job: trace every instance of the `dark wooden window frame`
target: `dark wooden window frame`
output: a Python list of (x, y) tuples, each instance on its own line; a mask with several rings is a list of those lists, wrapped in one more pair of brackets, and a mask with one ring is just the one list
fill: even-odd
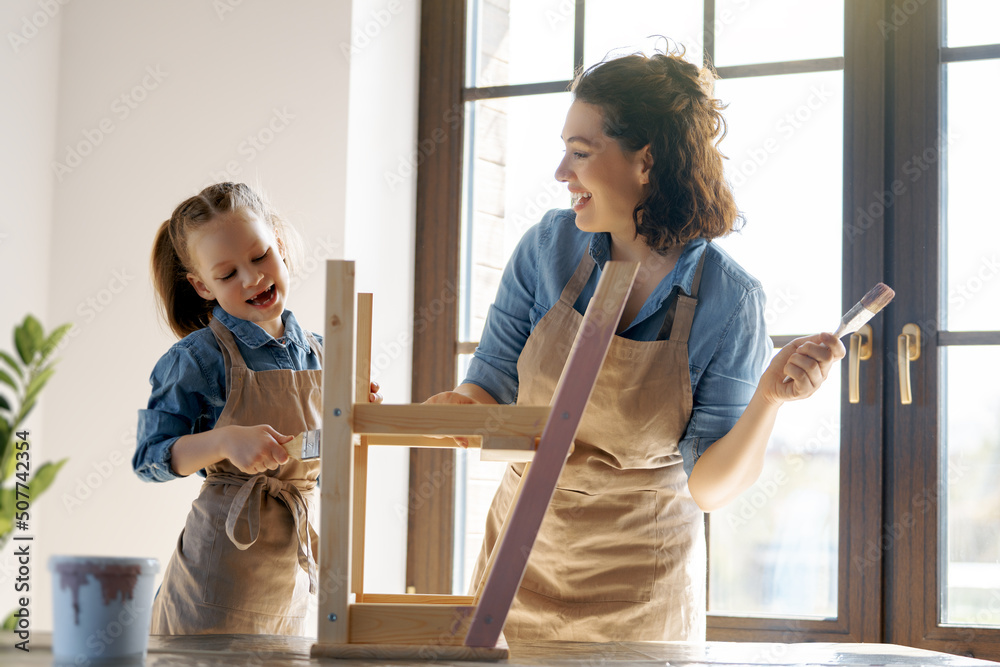
[[(883, 341), (882, 372), (863, 375), (862, 395), (878, 398), (853, 405), (847, 401), (846, 372), (842, 388), (842, 442), (867, 443), (841, 449), (838, 618), (814, 620), (709, 615), (709, 640), (891, 642), (993, 658), (1000, 656), (1000, 630), (941, 626), (937, 621), (937, 502), (901, 537), (889, 532), (906, 514), (914, 494), (937, 486), (937, 414), (925, 409), (917, 419), (891, 407), (898, 398), (895, 387), (895, 360), (890, 348), (904, 321), (916, 321), (914, 313), (937, 312), (939, 195), (937, 174), (930, 174), (921, 188), (911, 189), (883, 214), (864, 222), (864, 242), (844, 242), (844, 308), (883, 276), (912, 287), (899, 295), (884, 318), (872, 320), (876, 342)], [(933, 143), (940, 131), (940, 62), (999, 56), (1000, 47), (939, 48), (940, 0), (927, 0), (899, 26), (894, 1), (846, 0), (844, 58), (719, 68), (722, 78), (844, 69), (844, 233), (860, 224), (853, 213), (870, 205), (874, 194), (895, 181), (904, 161)], [(458, 275), (465, 101), (566, 90), (569, 81), (466, 89), (465, 62), (466, 0), (422, 2), (418, 141), (421, 148), (417, 198), (413, 370), (413, 400), (455, 387), (455, 356), (472, 345), (458, 341)], [(411, 452), (407, 587), (418, 592), (452, 592), (455, 458), (451, 450), (415, 450)], [(915, 396), (937, 383), (937, 348), (932, 346), (915, 375)], [(932, 330), (938, 344), (999, 344), (997, 333), (963, 334)], [(913, 232), (904, 236), (893, 232), (895, 220), (908, 220)], [(709, 27), (704, 43), (710, 61), (715, 39)], [(713, 2), (706, 2), (706, 27), (714, 24)], [(577, 34), (582, 31), (583, 0), (578, 0)], [(927, 107), (930, 113), (907, 113), (903, 110)], [(918, 452), (898, 444), (905, 441), (918, 444)], [(583, 62), (579, 38), (574, 62)]]
[[(464, 75), (465, 0), (438, 0), (421, 3), (420, 36), (420, 68), (418, 102), (418, 141), (420, 160), (417, 176), (412, 396), (414, 403), (455, 387), (454, 360), (458, 319), (457, 280), (460, 264), (459, 229), (461, 198), (461, 173), (464, 123), (461, 91)], [(455, 452), (445, 449), (412, 449), (410, 455), (406, 590), (424, 593), (450, 593), (452, 585)]]
[[(879, 545), (885, 561), (885, 641), (993, 660), (1000, 660), (1000, 628), (945, 625), (940, 622), (941, 573), (939, 531), (942, 510), (939, 447), (942, 425), (938, 407), (943, 378), (941, 374), (941, 348), (953, 345), (1000, 345), (1000, 332), (953, 332), (942, 330), (940, 295), (943, 203), (939, 168), (927, 168), (916, 186), (907, 187), (886, 210), (886, 258), (893, 281), (908, 288), (898, 291), (893, 307), (885, 312), (891, 346), (905, 323), (918, 323), (923, 337), (921, 358), (912, 363), (913, 405), (901, 406), (894, 384), (898, 367), (893, 353), (884, 356), (887, 401), (885, 491), (886, 521)], [(896, 13), (885, 24), (889, 46), (887, 53), (895, 72), (887, 96), (886, 183), (909, 182), (907, 164), (912, 168), (914, 157), (931, 155), (929, 161), (940, 167), (944, 126), (944, 71), (945, 63), (1000, 58), (1000, 44), (952, 48), (943, 46), (943, 0), (927, 0), (911, 12)]]

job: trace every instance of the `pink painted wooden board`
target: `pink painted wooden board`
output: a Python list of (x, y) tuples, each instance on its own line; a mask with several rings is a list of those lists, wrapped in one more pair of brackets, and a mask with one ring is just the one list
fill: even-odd
[(610, 345), (638, 268), (637, 263), (607, 262), (596, 290), (582, 322), (553, 397), (551, 413), (544, 429), (538, 449), (525, 477), (523, 488), (502, 541), (494, 547), (499, 550), (493, 567), (489, 574), (465, 642), (469, 647), (486, 647), (495, 645), (526, 569), (527, 561), (546, 511), (551, 500), (587, 403)]

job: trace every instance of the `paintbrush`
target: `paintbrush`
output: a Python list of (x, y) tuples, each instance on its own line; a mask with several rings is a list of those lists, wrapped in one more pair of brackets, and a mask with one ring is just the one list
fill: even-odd
[[(879, 282), (853, 307), (843, 316), (839, 325), (834, 333), (835, 337), (840, 338), (848, 334), (855, 333), (875, 315), (883, 309), (894, 297), (894, 290), (883, 283)], [(786, 383), (793, 381), (787, 375), (782, 382)]]
[(843, 316), (839, 326), (833, 334), (838, 338), (857, 331), (888, 304), (894, 297), (894, 290), (883, 283), (879, 282), (853, 307)]

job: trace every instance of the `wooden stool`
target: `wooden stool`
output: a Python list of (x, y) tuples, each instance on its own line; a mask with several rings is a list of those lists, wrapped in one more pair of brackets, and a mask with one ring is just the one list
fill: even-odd
[[(636, 263), (607, 261), (549, 406), (473, 405), (378, 405), (369, 403), (372, 295), (359, 294), (356, 320), (353, 261), (327, 261), (327, 295), (324, 331), (323, 408), (321, 471), (318, 640), (311, 648), (312, 657), (405, 659), (500, 660), (509, 656), (501, 631), (526, 568), (527, 560), (623, 310), (638, 268)], [(475, 596), (366, 594), (363, 590), (364, 533), (368, 446), (382, 445), (437, 447), (457, 447), (454, 439), (428, 436), (465, 436), (490, 459), (529, 461)], [(355, 320), (357, 324), (357, 354), (355, 350)]]

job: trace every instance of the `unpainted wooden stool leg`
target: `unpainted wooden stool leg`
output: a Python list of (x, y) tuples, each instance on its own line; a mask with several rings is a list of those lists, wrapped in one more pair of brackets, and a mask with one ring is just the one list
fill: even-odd
[(354, 368), (354, 282), (355, 270), (353, 261), (328, 261), (326, 275), (326, 303), (324, 329), (323, 407), (321, 445), (320, 500), (319, 601), (317, 639), (320, 644), (347, 644), (349, 640), (349, 609), (352, 578), (352, 518), (354, 466), (353, 413), (356, 379)]
[[(356, 602), (364, 602), (364, 568), (367, 482), (368, 472), (368, 436), (361, 435), (359, 444), (355, 447), (354, 462), (353, 548), (352, 571), (352, 588)], [(373, 295), (369, 293), (358, 293), (357, 298), (357, 330), (355, 376), (355, 403), (369, 403), (370, 386)]]

